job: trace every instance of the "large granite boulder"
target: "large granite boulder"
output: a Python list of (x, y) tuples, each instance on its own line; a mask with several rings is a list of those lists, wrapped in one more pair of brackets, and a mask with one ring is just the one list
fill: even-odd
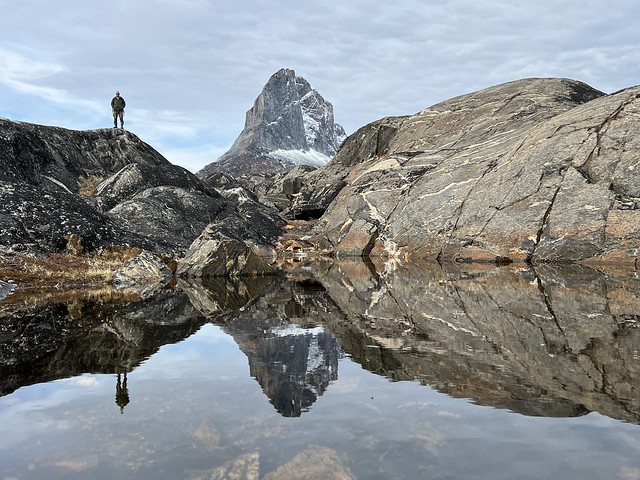
[(163, 262), (161, 258), (148, 252), (143, 252), (130, 259), (113, 273), (112, 281), (114, 286), (119, 289), (131, 289), (135, 288), (141, 298), (146, 298), (147, 295), (156, 294), (162, 287), (166, 285), (173, 276), (171, 269)]
[(79, 196), (56, 184), (38, 186), (22, 181), (8, 181), (0, 178), (0, 249), (6, 253), (12, 253), (24, 251), (58, 251), (65, 250), (70, 236), (80, 237), (83, 248), (87, 251), (115, 243), (150, 248), (152, 243), (146, 239), (126, 231), (123, 226), (113, 222), (111, 218), (95, 209)]
[(96, 203), (101, 211), (108, 211), (115, 206), (143, 191), (154, 187), (167, 186), (178, 187), (187, 191), (197, 192), (210, 197), (219, 198), (207, 185), (197, 179), (189, 172), (181, 167), (144, 163), (133, 163), (126, 166), (96, 186)]
[(640, 87), (606, 95), (582, 83), (565, 79), (526, 79), (497, 86), (438, 104), (412, 116), (383, 119), (360, 129), (347, 140), (332, 162), (309, 175), (294, 205), (325, 212), (315, 230), (338, 256), (422, 257), (461, 261), (603, 262), (610, 261), (636, 262), (640, 231), (640, 181), (637, 174), (638, 126)]
[(178, 256), (186, 251), (192, 243), (209, 223), (213, 221), (225, 208), (229, 208), (228, 202), (218, 195), (212, 195), (196, 190), (187, 190), (183, 188), (172, 186), (160, 186), (143, 190), (131, 198), (117, 205), (108, 212), (110, 218), (127, 226), (127, 231), (149, 240), (153, 251), (174, 254)]

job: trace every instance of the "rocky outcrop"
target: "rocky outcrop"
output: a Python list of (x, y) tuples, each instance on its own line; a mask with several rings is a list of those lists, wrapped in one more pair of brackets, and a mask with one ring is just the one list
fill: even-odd
[(11, 284), (6, 282), (0, 281), (0, 301), (8, 295), (14, 290), (15, 286)]
[(145, 286), (165, 285), (173, 275), (173, 274), (167, 265), (158, 257), (147, 252), (143, 252), (128, 261), (113, 273), (113, 282), (116, 287), (121, 288), (125, 288), (141, 284)]
[(223, 210), (232, 207), (219, 196), (173, 186), (161, 186), (145, 189), (131, 198), (117, 205), (109, 211), (109, 217), (122, 225), (126, 225), (128, 231), (149, 240), (151, 250), (158, 252), (174, 252), (179, 255), (186, 251), (194, 240), (210, 222), (214, 221)]
[[(315, 252), (394, 259), (425, 258), (447, 261), (526, 262), (537, 264), (550, 262), (619, 263), (636, 266), (640, 239), (640, 182), (636, 174), (638, 141), (636, 118), (640, 109), (640, 86), (607, 95), (579, 82), (565, 79), (526, 79), (504, 84), (442, 102), (412, 116), (384, 118), (362, 128), (346, 140), (331, 162), (321, 167), (298, 166), (276, 174), (257, 173), (236, 177), (222, 170), (209, 177), (211, 185), (169, 162), (133, 134), (115, 128), (79, 132), (0, 119), (0, 245), (3, 252), (65, 250), (83, 253), (110, 245), (127, 245), (180, 258), (191, 249), (180, 271), (185, 275), (267, 273), (280, 243), (283, 223), (279, 211), (295, 220), (321, 219), (304, 236)], [(333, 122), (330, 110), (304, 80), (288, 69), (276, 73), (248, 116), (248, 132), (236, 146), (256, 145), (267, 152), (283, 134), (294, 147), (335, 149), (337, 143), (309, 134), (309, 117), (326, 126)], [(194, 262), (206, 259), (207, 268), (194, 267)], [(283, 105), (287, 113), (275, 116)]]
[[(158, 153), (131, 133), (118, 129), (107, 129), (82, 132), (5, 120), (0, 120), (0, 250), (10, 255), (20, 251), (66, 251), (76, 254), (89, 253), (102, 247), (135, 247), (176, 259), (180, 259), (209, 224), (207, 239), (224, 249), (218, 252), (208, 243), (208, 256), (246, 267), (248, 272), (274, 272), (273, 268), (252, 257), (255, 251), (273, 257), (273, 247), (283, 222), (275, 210), (262, 205), (255, 196), (239, 187), (224, 192), (225, 196), (183, 168), (173, 165)], [(115, 273), (114, 280), (120, 286), (156, 282), (161, 268), (151, 267), (147, 260)], [(243, 267), (219, 270), (219, 274), (246, 272)], [(234, 229), (234, 241), (228, 235), (229, 229)], [(167, 272), (165, 267), (160, 276), (164, 278)], [(247, 238), (254, 241), (247, 247)]]
[(242, 188), (246, 195), (256, 199), (260, 204), (279, 216), (288, 211), (291, 204), (299, 192), (308, 173), (314, 171), (316, 167), (305, 165), (297, 165), (287, 172), (283, 172), (271, 174), (256, 174), (234, 177), (226, 173), (218, 172), (207, 178), (207, 183), (215, 188), (225, 197), (233, 196), (238, 187)]
[(247, 112), (244, 129), (229, 150), (216, 161), (204, 167), (197, 175), (201, 178), (205, 178), (217, 172), (225, 172), (237, 176), (248, 174), (258, 174), (284, 172), (299, 164), (314, 165), (323, 165), (333, 156), (346, 136), (343, 128), (334, 121), (333, 106), (320, 95), (304, 78), (297, 76), (293, 70), (281, 69), (271, 77), (256, 100), (253, 107)]
[(0, 121), (0, 244), (5, 251), (36, 250), (65, 250), (70, 238), (75, 238), (85, 252), (112, 245), (126, 245), (175, 254), (183, 252), (205, 227), (228, 203), (213, 189), (183, 168), (173, 165), (148, 145), (131, 133), (118, 129), (79, 131), (4, 120)]
[(635, 265), (640, 234), (640, 184), (637, 173), (638, 130), (637, 118), (640, 107), (640, 86), (606, 95), (582, 83), (565, 79), (526, 79), (497, 86), (438, 104), (412, 116), (382, 119), (360, 129), (347, 140), (332, 162), (305, 177), (305, 183), (292, 205), (292, 212), (314, 211), (325, 212), (314, 230), (338, 256), (420, 257), (460, 261), (603, 262), (620, 261)]
[(190, 246), (184, 257), (180, 260), (176, 273), (179, 277), (203, 277), (226, 276), (236, 277), (250, 275), (271, 275), (277, 271), (275, 262), (277, 255), (274, 245), (283, 232), (282, 227), (284, 222), (275, 209), (263, 205), (253, 193), (224, 176), (220, 179), (225, 182), (227, 188), (221, 192), (233, 209), (228, 209), (217, 215), (215, 220), (208, 225)]

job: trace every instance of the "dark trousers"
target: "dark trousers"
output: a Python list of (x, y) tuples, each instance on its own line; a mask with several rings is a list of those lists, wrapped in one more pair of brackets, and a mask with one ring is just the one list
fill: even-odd
[(124, 111), (122, 110), (113, 110), (114, 126), (115, 127), (117, 127), (117, 120), (119, 117), (121, 127), (122, 129), (124, 122)]

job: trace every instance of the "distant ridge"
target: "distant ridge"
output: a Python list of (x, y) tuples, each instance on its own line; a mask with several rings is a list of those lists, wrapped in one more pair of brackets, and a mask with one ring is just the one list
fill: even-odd
[(230, 149), (216, 161), (207, 165), (198, 172), (197, 176), (205, 178), (214, 173), (223, 172), (236, 176), (245, 174), (285, 172), (297, 165), (322, 166), (331, 159), (346, 136), (343, 128), (335, 122), (332, 104), (324, 99), (304, 78), (297, 76), (294, 70), (283, 68), (272, 75), (255, 101), (253, 106), (246, 114), (246, 119), (244, 128)]

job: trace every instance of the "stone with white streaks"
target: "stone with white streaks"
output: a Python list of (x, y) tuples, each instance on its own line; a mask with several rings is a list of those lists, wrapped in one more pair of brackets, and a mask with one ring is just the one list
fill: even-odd
[(527, 79), (503, 84), (438, 104), (412, 116), (383, 119), (364, 127), (347, 139), (333, 161), (307, 176), (296, 202), (309, 208), (327, 209), (314, 230), (338, 256), (424, 257), (458, 261), (604, 262), (609, 261), (636, 262), (640, 231), (637, 221), (640, 202), (639, 158), (640, 86), (606, 95), (582, 83), (565, 79)]

